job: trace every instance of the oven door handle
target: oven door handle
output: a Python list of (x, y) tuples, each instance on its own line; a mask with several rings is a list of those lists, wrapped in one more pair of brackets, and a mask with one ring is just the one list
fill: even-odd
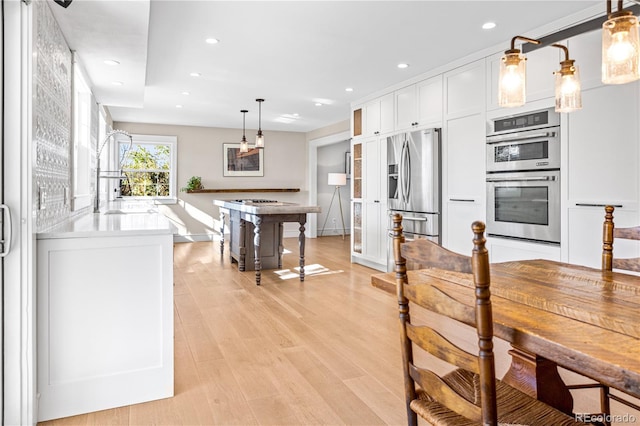
[(557, 176), (540, 176), (538, 177), (532, 177), (510, 178), (487, 178), (486, 181), (489, 182), (525, 182), (548, 181), (555, 181)]
[(523, 140), (539, 138), (550, 137), (555, 137), (557, 132), (544, 132), (542, 133), (538, 133), (526, 134), (518, 133), (505, 135), (487, 136), (487, 144), (493, 144), (502, 142)]

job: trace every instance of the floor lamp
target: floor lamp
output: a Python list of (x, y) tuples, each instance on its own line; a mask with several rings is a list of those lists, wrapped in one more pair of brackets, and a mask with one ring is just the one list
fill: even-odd
[(343, 229), (342, 237), (344, 241), (345, 235), (345, 227), (340, 191), (340, 187), (346, 185), (346, 179), (347, 175), (344, 173), (328, 173), (328, 185), (334, 185), (335, 187), (334, 191), (326, 217), (320, 235), (321, 236), (323, 235), (332, 205), (337, 193), (340, 210), (340, 215), (342, 223)]

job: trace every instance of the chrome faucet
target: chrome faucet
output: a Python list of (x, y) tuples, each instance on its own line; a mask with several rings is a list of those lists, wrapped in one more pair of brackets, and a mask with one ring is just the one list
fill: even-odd
[[(96, 172), (96, 189), (94, 207), (93, 213), (98, 213), (100, 206), (100, 178), (115, 179), (120, 179), (122, 176), (122, 163), (124, 159), (124, 155), (120, 158), (118, 166), (119, 170), (109, 170), (101, 171), (100, 158), (102, 151), (109, 141), (111, 137), (118, 134), (123, 135), (129, 138), (129, 149), (131, 149), (132, 143), (132, 137), (128, 132), (121, 130), (113, 130), (108, 132), (103, 141), (99, 146), (96, 146), (96, 159), (97, 163)], [(118, 172), (118, 175), (102, 175), (101, 172), (108, 173)]]

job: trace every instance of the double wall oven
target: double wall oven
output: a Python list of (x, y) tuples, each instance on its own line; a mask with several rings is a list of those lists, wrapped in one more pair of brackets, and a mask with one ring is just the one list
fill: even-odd
[(560, 244), (560, 127), (559, 114), (552, 108), (539, 111), (495, 119), (489, 121), (486, 141), (487, 159), (487, 235), (555, 244)]

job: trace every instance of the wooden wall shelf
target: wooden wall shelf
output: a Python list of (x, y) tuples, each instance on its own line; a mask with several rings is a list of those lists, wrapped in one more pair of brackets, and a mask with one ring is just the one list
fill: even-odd
[(237, 188), (235, 189), (210, 189), (190, 190), (185, 192), (190, 193), (245, 193), (249, 192), (253, 193), (272, 192), (300, 192), (300, 188)]

